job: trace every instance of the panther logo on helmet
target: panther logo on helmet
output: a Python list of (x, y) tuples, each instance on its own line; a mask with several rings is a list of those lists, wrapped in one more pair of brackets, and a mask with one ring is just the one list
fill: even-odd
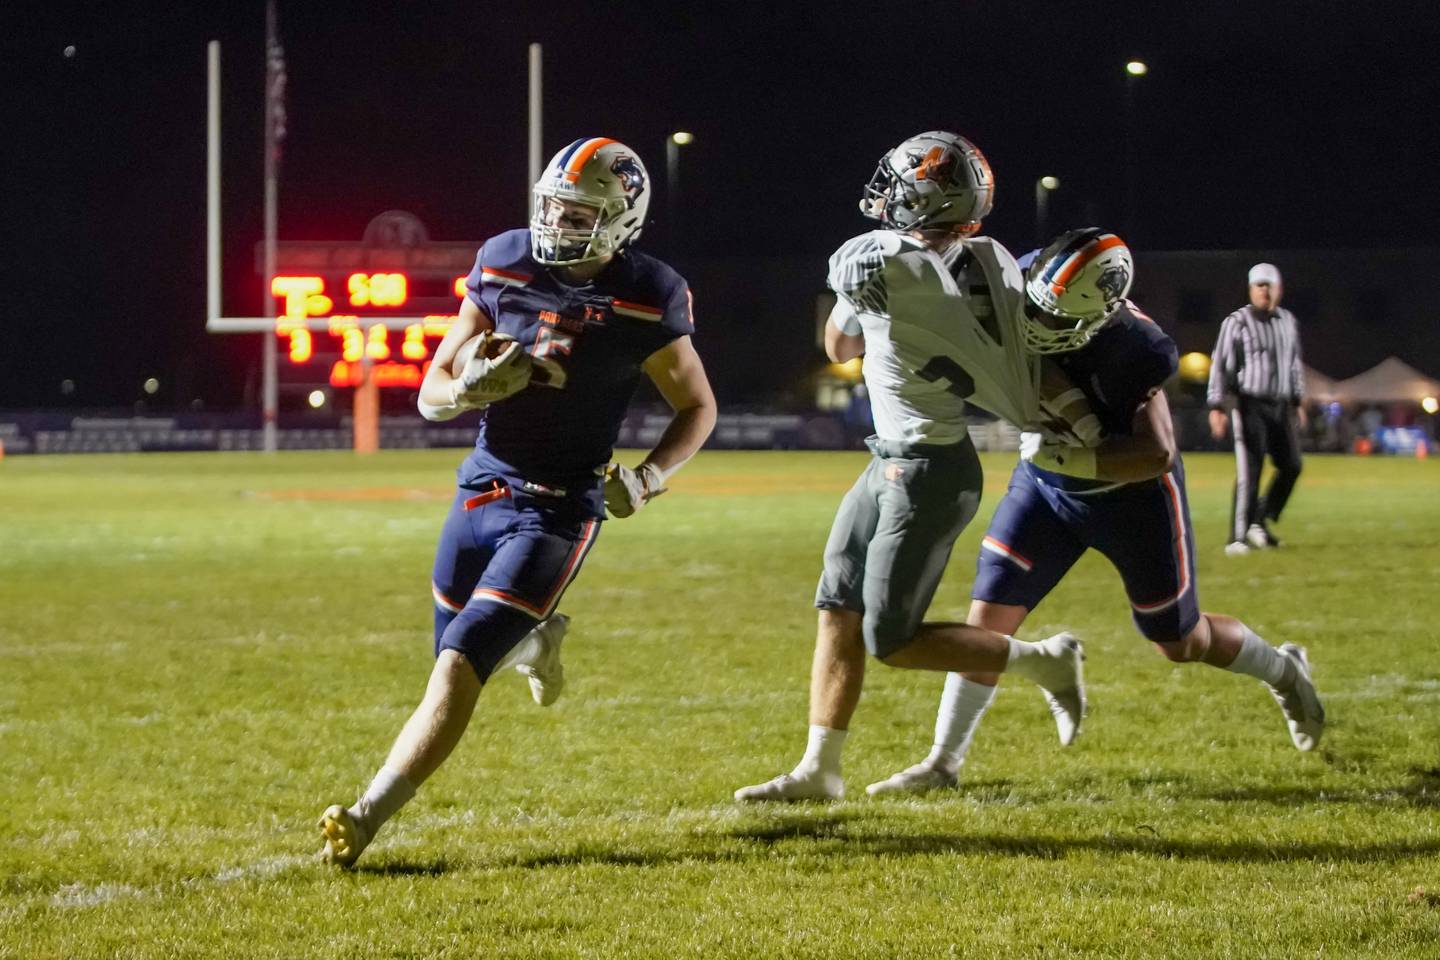
[(1096, 286), (1104, 295), (1108, 303), (1121, 299), (1129, 289), (1131, 282), (1131, 277), (1123, 265), (1117, 264), (1106, 269), (1096, 280)]
[(1027, 350), (1034, 354), (1051, 354), (1082, 348), (1114, 313), (1128, 293), (1133, 279), (1134, 263), (1132, 253), (1122, 239), (1097, 227), (1070, 230), (1054, 240), (1035, 256), (1028, 267), (1025, 288), (1027, 303), (1023, 327)]
[(618, 176), (622, 186), (628, 197), (629, 205), (633, 207), (640, 194), (645, 190), (645, 173), (633, 156), (623, 154), (616, 157), (610, 167), (610, 171)]

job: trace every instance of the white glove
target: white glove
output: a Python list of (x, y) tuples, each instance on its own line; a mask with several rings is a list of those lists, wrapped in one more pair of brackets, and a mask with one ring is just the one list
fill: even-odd
[(1044, 470), (1080, 478), (1095, 479), (1097, 469), (1095, 448), (1070, 445), (1047, 440), (1039, 433), (1026, 432), (1021, 435), (1021, 458)]
[[(506, 398), (522, 390), (529, 384), (532, 372), (530, 358), (512, 336), (488, 332), (451, 384), (451, 398), (456, 404), (475, 409)], [(498, 352), (493, 345), (503, 343)], [(497, 353), (493, 358), (487, 353)]]
[(634, 514), (647, 502), (665, 491), (663, 471), (653, 463), (646, 461), (633, 470), (617, 463), (610, 463), (605, 470), (604, 495), (607, 509), (612, 517), (625, 518)]

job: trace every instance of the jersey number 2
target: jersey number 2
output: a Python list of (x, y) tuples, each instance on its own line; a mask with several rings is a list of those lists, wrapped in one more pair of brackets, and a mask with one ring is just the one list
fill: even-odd
[(952, 357), (941, 355), (934, 356), (922, 367), (916, 371), (919, 376), (930, 382), (944, 382), (946, 391), (962, 399), (968, 398), (975, 390), (974, 380)]

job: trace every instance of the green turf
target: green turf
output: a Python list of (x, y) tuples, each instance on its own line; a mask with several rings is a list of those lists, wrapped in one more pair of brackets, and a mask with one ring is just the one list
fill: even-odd
[[(1440, 957), (1440, 648), (1434, 627), (1440, 563), (1440, 464), (1388, 459), (1309, 458), (1277, 552), (1231, 560), (1222, 555), (1230, 460), (1189, 458), (1203, 606), (1242, 617), (1269, 640), (1308, 643), (1332, 722), (1319, 752), (1299, 755), (1259, 683), (1203, 667), (1172, 667), (1134, 633), (1116, 574), (1088, 556), (1024, 628), (1031, 638), (1068, 626), (1087, 642), (1092, 712), (1079, 743), (1061, 750), (1039, 695), (1020, 684), (1003, 687), (964, 770), (964, 790), (919, 801), (868, 801), (863, 785), (919, 758), (928, 746), (941, 677), (873, 667), (847, 750), (848, 802), (741, 810), (730, 791), (788, 769), (801, 751), (819, 554), (835, 504), (864, 462), (862, 454), (703, 454), (677, 478), (672, 492), (634, 520), (609, 523), (563, 608), (576, 619), (566, 646), (570, 690), (554, 709), (539, 710), (514, 675), (494, 681), (461, 748), (350, 873), (314, 865), (313, 821), (325, 803), (355, 799), (421, 692), (430, 659), (428, 570), (458, 451), (420, 453), (8, 458), (0, 463), (0, 957), (1267, 957)], [(964, 535), (932, 613), (963, 616), (977, 544), (1009, 471), (1005, 457), (990, 457), (982, 516)]]

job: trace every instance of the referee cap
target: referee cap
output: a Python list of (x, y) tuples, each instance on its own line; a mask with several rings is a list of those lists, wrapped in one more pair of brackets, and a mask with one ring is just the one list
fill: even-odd
[(1248, 280), (1249, 285), (1268, 284), (1274, 286), (1279, 285), (1281, 281), (1280, 273), (1277, 267), (1269, 263), (1262, 262), (1254, 265), (1249, 269)]

